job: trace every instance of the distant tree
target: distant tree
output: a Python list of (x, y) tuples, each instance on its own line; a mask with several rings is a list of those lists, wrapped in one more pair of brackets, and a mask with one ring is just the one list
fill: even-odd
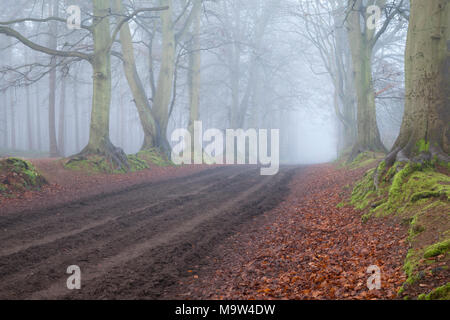
[[(127, 158), (122, 150), (113, 146), (110, 140), (109, 133), (109, 114), (111, 99), (111, 49), (115, 40), (123, 25), (125, 23), (141, 12), (166, 10), (168, 7), (145, 8), (137, 10), (120, 21), (111, 32), (110, 18), (111, 14), (111, 5), (109, 0), (93, 0), (91, 5), (92, 7), (93, 19), (91, 26), (82, 25), (81, 28), (88, 31), (92, 36), (92, 46), (87, 46), (88, 51), (74, 50), (75, 44), (67, 44), (64, 46), (72, 49), (66, 50), (61, 50), (55, 49), (51, 46), (46, 47), (34, 42), (14, 29), (8, 26), (13, 24), (24, 23), (29, 21), (36, 22), (61, 22), (66, 23), (66, 20), (55, 16), (51, 16), (43, 19), (29, 18), (0, 22), (0, 33), (15, 38), (33, 50), (39, 51), (54, 57), (71, 58), (76, 61), (81, 59), (88, 62), (92, 65), (93, 79), (93, 92), (89, 140), (87, 145), (81, 152), (81, 154), (96, 154), (104, 156), (123, 168), (124, 167), (128, 168)], [(88, 50), (93, 48), (92, 52)]]
[[(349, 43), (352, 57), (354, 78), (357, 100), (357, 140), (352, 150), (351, 159), (361, 152), (368, 151), (377, 151), (386, 152), (387, 150), (381, 141), (379, 129), (377, 125), (375, 98), (375, 92), (373, 84), (372, 61), (375, 46), (383, 33), (385, 32), (389, 25), (400, 12), (404, 4), (404, 0), (394, 1), (388, 6), (386, 0), (362, 1), (364, 0), (348, 0), (348, 11), (346, 21)], [(374, 24), (368, 23), (372, 17), (373, 13), (370, 6), (374, 6), (385, 12), (385, 17), (382, 25), (378, 30), (375, 26), (376, 20)]]

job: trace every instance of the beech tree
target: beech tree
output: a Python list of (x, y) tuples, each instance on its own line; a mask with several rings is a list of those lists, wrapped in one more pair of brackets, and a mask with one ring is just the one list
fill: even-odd
[[(375, 97), (372, 74), (372, 59), (375, 45), (381, 36), (386, 30), (392, 20), (400, 11), (403, 4), (403, 0), (387, 9), (386, 0), (375, 0), (371, 1), (355, 0), (349, 0), (346, 24), (348, 31), (348, 37), (352, 60), (355, 87), (357, 99), (357, 139), (352, 151), (350, 159), (352, 159), (362, 152), (367, 151), (371, 151), (386, 152), (387, 150), (381, 141), (379, 129), (377, 125)], [(386, 16), (382, 25), (378, 30), (367, 21), (372, 18), (373, 14), (370, 9), (371, 5), (384, 10), (386, 12)]]
[[(144, 133), (144, 140), (141, 149), (149, 149), (155, 146), (161, 134), (161, 132), (155, 120), (151, 110), (151, 106), (140, 77), (138, 73), (135, 61), (132, 37), (128, 22), (125, 22), (120, 30), (120, 40), (122, 52), (122, 59), (126, 78), (134, 99)], [(114, 5), (115, 12), (122, 18), (118, 19), (118, 23), (121, 23), (122, 19), (126, 19), (127, 16), (123, 7), (122, 0), (115, 0)]]
[(404, 116), (399, 135), (387, 159), (387, 164), (391, 165), (395, 161), (411, 161), (427, 159), (435, 157), (442, 161), (449, 162), (450, 144), (450, 54), (450, 2), (446, 0), (411, 0), (411, 10), (406, 49), (405, 69), (406, 77), (406, 99)]
[(28, 21), (41, 22), (61, 22), (66, 23), (66, 20), (55, 16), (42, 19), (27, 18), (3, 22), (0, 22), (0, 33), (15, 38), (31, 49), (42, 52), (55, 57), (75, 58), (79, 60), (84, 60), (90, 63), (92, 67), (93, 77), (93, 93), (89, 141), (86, 147), (81, 151), (80, 155), (93, 154), (104, 156), (122, 168), (128, 168), (127, 157), (121, 149), (116, 147), (111, 143), (109, 135), (109, 111), (111, 100), (111, 49), (114, 42), (124, 23), (125, 23), (141, 12), (166, 10), (168, 7), (145, 8), (134, 11), (132, 14), (123, 19), (116, 25), (111, 34), (110, 25), (111, 5), (109, 0), (92, 0), (92, 6), (93, 20), (92, 25), (88, 26), (82, 25), (82, 29), (88, 30), (92, 34), (93, 48), (93, 52), (86, 52), (74, 50), (65, 51), (43, 46), (30, 40), (30, 39), (8, 26), (19, 23), (24, 23)]
[(340, 133), (338, 143), (338, 149), (340, 153), (354, 146), (356, 138), (356, 113), (354, 81), (350, 51), (348, 45), (348, 36), (344, 26), (345, 12), (346, 6), (336, 0), (324, 2), (317, 0), (299, 2), (299, 12), (294, 12), (294, 15), (304, 21), (304, 25), (301, 34), (316, 47), (320, 54), (321, 61), (326, 71), (330, 76), (334, 89), (333, 102), (335, 114), (340, 124)]

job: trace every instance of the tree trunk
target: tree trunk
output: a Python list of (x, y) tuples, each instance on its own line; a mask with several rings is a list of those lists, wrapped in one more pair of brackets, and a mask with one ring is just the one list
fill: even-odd
[[(131, 34), (128, 22), (123, 25), (120, 31), (120, 39), (122, 50), (124, 71), (135, 103), (144, 133), (144, 142), (140, 149), (149, 149), (154, 147), (156, 141), (161, 134), (157, 129), (157, 125), (151, 113), (151, 107), (141, 80), (137, 71)], [(115, 0), (115, 9), (120, 15), (124, 15), (124, 12), (122, 4), (122, 0)]]
[(333, 15), (334, 22), (335, 52), (336, 58), (334, 63), (335, 75), (335, 103), (336, 113), (340, 121), (340, 125), (342, 134), (339, 144), (341, 148), (340, 153), (347, 150), (355, 145), (357, 128), (356, 118), (355, 97), (355, 88), (350, 50), (348, 44), (348, 35), (343, 27), (345, 16), (344, 12), (336, 9)]
[[(365, 21), (361, 21), (360, 11), (366, 11), (361, 0), (357, 0), (354, 7), (349, 13), (347, 20), (350, 48), (351, 52), (355, 87), (357, 99), (357, 139), (356, 144), (353, 149), (351, 159), (359, 153), (366, 151), (378, 151), (385, 152), (386, 150), (381, 141), (376, 116), (375, 96), (372, 78), (372, 64), (373, 42), (374, 30), (369, 30)], [(361, 25), (365, 29), (361, 32)]]
[(8, 146), (7, 131), (7, 101), (6, 90), (5, 90), (1, 92), (2, 98), (2, 108), (1, 106), (2, 112), (2, 127), (0, 131), (0, 132), (2, 136), (2, 144), (5, 148), (5, 150)]
[(11, 131), (11, 148), (12, 150), (16, 150), (16, 123), (15, 118), (16, 120), (15, 112), (15, 108), (16, 106), (14, 98), (15, 94), (15, 88), (12, 88), (9, 90), (10, 94), (11, 121), (10, 129)]
[[(49, 107), (48, 114), (49, 136), (49, 151), (51, 157), (55, 157), (59, 155), (57, 144), (56, 129), (56, 119), (55, 115), (56, 95), (56, 57), (52, 55), (50, 66), (51, 70), (49, 74)], [(48, 46), (51, 49), (57, 49), (57, 22), (49, 22), (50, 26), (50, 30)], [(58, 16), (59, 6), (59, 0), (55, 0), (49, 4), (49, 16)]]
[(36, 113), (35, 121), (37, 134), (36, 138), (37, 142), (37, 149), (38, 151), (42, 151), (42, 142), (41, 127), (40, 100), (39, 87), (39, 83), (40, 82), (36, 83), (36, 98), (35, 115)]
[(173, 6), (173, 0), (161, 0), (161, 6), (168, 6), (170, 8), (161, 12), (162, 34), (162, 52), (161, 65), (154, 100), (153, 110), (155, 119), (158, 124), (161, 134), (155, 144), (168, 154), (170, 153), (170, 146), (167, 140), (167, 129), (169, 117), (169, 106), (172, 95), (172, 89), (174, 77), (175, 63), (175, 39), (172, 20)]
[(80, 154), (92, 154), (103, 155), (123, 169), (129, 169), (126, 156), (120, 148), (114, 147), (110, 141), (109, 134), (110, 107), (111, 99), (111, 63), (110, 46), (111, 42), (110, 25), (110, 0), (94, 0), (93, 3), (93, 30), (94, 54), (91, 63), (93, 70), (93, 95), (89, 139), (88, 144)]
[[(15, 121), (15, 102), (14, 98), (15, 94), (15, 87), (10, 87), (8, 91), (9, 91), (10, 114), (11, 119), (10, 120), (10, 125), (11, 149), (15, 150), (16, 148), (16, 130)], [(8, 37), (8, 45), (10, 49), (9, 52), (9, 65), (12, 66), (13, 64), (13, 56), (12, 43), (11, 38)]]
[(405, 110), (400, 133), (387, 159), (388, 164), (392, 164), (395, 160), (400, 161), (429, 159), (432, 155), (443, 161), (449, 162), (450, 120), (450, 2), (446, 0), (412, 0), (410, 20), (408, 32), (405, 61), (406, 83), (406, 93)]
[[(194, 122), (199, 120), (200, 89), (200, 70), (201, 66), (200, 35), (200, 17), (201, 1), (197, 0), (194, 5), (193, 12), (194, 16), (192, 38), (192, 43), (189, 58), (189, 70), (188, 74), (189, 92), (189, 101), (190, 109), (188, 129), (191, 134), (192, 139), (194, 136)], [(194, 142), (190, 145), (194, 146)]]
[(32, 117), (32, 111), (30, 97), (30, 89), (28, 85), (27, 85), (25, 89), (26, 91), (26, 105), (27, 113), (26, 111), (27, 126), (26, 124), (27, 130), (27, 134), (28, 150), (33, 150), (33, 135), (32, 130), (33, 132)]
[(59, 109), (59, 118), (58, 139), (58, 146), (59, 154), (62, 156), (66, 155), (65, 154), (65, 132), (66, 128), (65, 124), (66, 116), (66, 106), (65, 108), (66, 100), (66, 80), (67, 82), (65, 75), (62, 75), (61, 82), (61, 91)]
[(75, 136), (75, 145), (76, 151), (77, 153), (80, 149), (80, 138), (79, 117), (79, 109), (78, 94), (79, 96), (78, 83), (77, 77), (75, 74), (73, 86), (74, 102), (74, 124), (75, 128), (74, 132)]

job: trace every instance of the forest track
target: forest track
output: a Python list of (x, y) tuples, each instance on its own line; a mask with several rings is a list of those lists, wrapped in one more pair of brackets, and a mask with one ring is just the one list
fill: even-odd
[[(212, 264), (211, 256), (215, 248), (227, 238), (242, 229), (246, 222), (276, 206), (287, 195), (289, 181), (297, 167), (282, 168), (276, 176), (260, 176), (258, 168), (247, 166), (227, 166), (205, 171), (186, 177), (138, 185), (113, 193), (94, 196), (90, 198), (40, 210), (12, 213), (0, 216), (0, 299), (148, 299), (169, 298), (175, 295), (182, 279), (191, 275), (186, 272), (196, 266)], [(77, 265), (81, 268), (82, 290), (68, 290), (66, 286), (67, 277), (66, 270), (69, 265)]]

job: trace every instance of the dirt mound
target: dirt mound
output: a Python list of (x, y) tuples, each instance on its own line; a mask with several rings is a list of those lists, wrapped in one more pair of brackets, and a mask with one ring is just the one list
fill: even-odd
[(47, 183), (46, 179), (41, 175), (31, 163), (25, 160), (17, 158), (8, 158), (0, 160), (0, 194), (6, 195), (29, 190), (36, 190)]

